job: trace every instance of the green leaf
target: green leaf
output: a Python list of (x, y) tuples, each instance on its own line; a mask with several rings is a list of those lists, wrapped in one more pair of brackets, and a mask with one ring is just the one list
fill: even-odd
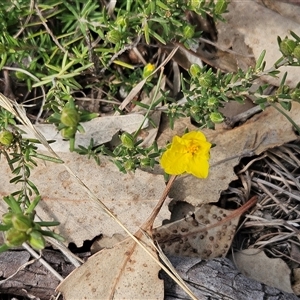
[(8, 205), (14, 213), (22, 213), (22, 209), (21, 209), (20, 205), (12, 195), (7, 196), (3, 197), (3, 199)]
[(298, 42), (300, 43), (300, 37), (295, 33), (296, 32), (290, 31), (291, 36)]
[(149, 28), (149, 34), (150, 34), (161, 43), (164, 45), (166, 45), (166, 41), (159, 35), (155, 32), (153, 31)]
[(41, 199), (41, 196), (39, 195), (38, 194), (30, 204), (26, 210), (25, 211), (26, 214), (30, 214), (33, 213), (35, 208)]
[(60, 222), (54, 221), (43, 221), (39, 222), (35, 222), (35, 224), (37, 224), (42, 227), (47, 227), (56, 226), (60, 225)]
[(255, 66), (255, 70), (261, 70), (261, 67), (265, 57), (266, 51), (267, 50), (263, 50), (258, 59)]
[(280, 104), (285, 110), (290, 111), (292, 106), (292, 102), (291, 101), (285, 102), (287, 101), (279, 101)]
[(0, 224), (0, 231), (6, 231), (11, 228), (11, 225), (6, 225)]
[(38, 153), (35, 153), (33, 156), (39, 159), (56, 163), (60, 163), (60, 164), (64, 163), (64, 161), (58, 158), (49, 156), (47, 155), (42, 154)]
[(17, 176), (10, 180), (10, 183), (13, 183), (18, 182), (22, 177), (23, 179), (23, 175), (19, 175), (21, 176)]
[(4, 244), (0, 246), (0, 253), (2, 253), (10, 249), (10, 247), (5, 244)]

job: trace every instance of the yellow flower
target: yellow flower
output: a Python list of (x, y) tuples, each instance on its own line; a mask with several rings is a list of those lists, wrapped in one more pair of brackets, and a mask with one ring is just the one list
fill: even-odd
[(165, 172), (172, 175), (178, 175), (182, 174), (186, 172), (194, 175), (199, 178), (206, 178), (208, 175), (209, 167), (209, 163), (208, 161), (210, 156), (209, 152), (211, 147), (211, 143), (207, 142), (204, 134), (200, 132), (193, 131), (186, 134), (181, 137), (177, 136), (174, 136), (171, 146), (163, 153), (160, 163)]
[(155, 65), (150, 63), (149, 63), (144, 67), (143, 71), (143, 75), (142, 75), (144, 79), (150, 75), (155, 69)]

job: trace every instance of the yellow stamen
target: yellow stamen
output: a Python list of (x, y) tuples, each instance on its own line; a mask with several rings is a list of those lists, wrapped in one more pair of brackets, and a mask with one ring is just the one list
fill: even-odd
[(199, 146), (194, 144), (190, 144), (186, 149), (188, 153), (191, 153), (193, 155), (198, 152)]

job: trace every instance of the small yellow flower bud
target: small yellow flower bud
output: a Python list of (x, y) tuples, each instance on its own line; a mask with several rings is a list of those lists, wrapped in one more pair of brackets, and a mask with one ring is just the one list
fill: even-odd
[(141, 166), (150, 166), (151, 159), (149, 158), (142, 158), (140, 162)]
[(9, 146), (12, 142), (14, 137), (12, 133), (12, 132), (5, 130), (3, 130), (0, 134), (0, 142), (2, 145)]
[(198, 115), (200, 111), (200, 108), (196, 105), (192, 106), (190, 108), (190, 114), (193, 116)]
[(126, 18), (122, 16), (118, 16), (115, 22), (116, 22), (116, 24), (122, 27), (126, 27), (127, 25), (127, 18)]
[(6, 225), (12, 225), (12, 219), (11, 221), (13, 214), (12, 212), (8, 212), (8, 213), (3, 214), (2, 219), (2, 223)]
[(265, 99), (267, 99), (267, 102), (271, 103), (275, 103), (277, 101), (277, 97), (275, 96), (269, 96)]
[(150, 75), (155, 69), (155, 65), (150, 63), (146, 64), (148, 65), (144, 65), (146, 66), (144, 67), (142, 76), (143, 78), (144, 79)]
[(193, 26), (191, 25), (186, 25), (183, 30), (183, 37), (187, 39), (191, 39), (194, 35), (195, 31)]
[(28, 237), (28, 236), (25, 232), (17, 230), (16, 228), (12, 228), (5, 232), (5, 240), (6, 244), (10, 247), (16, 246), (20, 246), (23, 242), (27, 241)]
[(214, 112), (210, 114), (210, 118), (213, 123), (222, 123), (224, 120), (224, 118), (221, 113), (218, 112)]
[(121, 41), (122, 37), (122, 33), (117, 30), (111, 30), (107, 32), (106, 36), (107, 40), (113, 44), (116, 44)]
[(133, 160), (129, 159), (124, 163), (124, 167), (126, 171), (131, 171), (135, 169), (135, 164)]
[(210, 74), (203, 74), (203, 75), (199, 77), (199, 84), (204, 87), (208, 88), (211, 87), (211, 86), (213, 82), (213, 76)]
[(201, 67), (197, 64), (193, 64), (191, 65), (189, 70), (192, 77), (197, 77), (201, 72)]
[(284, 54), (282, 55), (289, 56), (293, 53), (293, 52), (296, 46), (296, 42), (293, 40), (285, 38), (282, 42), (281, 40), (280, 47), (280, 51)]
[(215, 6), (214, 12), (216, 13), (214, 14), (221, 14), (225, 12), (227, 8), (228, 4), (229, 3), (225, 0), (218, 0), (218, 1)]
[(207, 105), (211, 107), (217, 105), (219, 102), (217, 98), (215, 97), (210, 97), (207, 101)]
[(34, 249), (39, 250), (44, 249), (45, 247), (45, 240), (42, 234), (39, 231), (35, 230), (34, 230), (30, 233), (29, 238), (29, 243)]
[(296, 88), (291, 94), (291, 99), (295, 101), (300, 102), (300, 89), (298, 89)]
[(124, 132), (120, 137), (122, 143), (126, 148), (130, 149), (134, 148), (134, 139), (132, 135), (127, 132)]
[(300, 45), (298, 45), (298, 47), (297, 45), (293, 51), (293, 53), (292, 53), (295, 58), (300, 61)]
[(189, 3), (190, 8), (194, 10), (195, 10), (199, 9), (202, 4), (203, 4), (204, 0), (190, 0)]
[(27, 216), (20, 213), (18, 214), (13, 214), (11, 218), (12, 222), (14, 228), (20, 231), (28, 233), (28, 231), (30, 231), (34, 224), (33, 223), (31, 219)]
[(67, 107), (65, 106), (62, 111), (60, 120), (64, 125), (72, 127), (76, 127), (78, 125), (80, 118), (79, 114), (76, 108), (72, 107)]
[(74, 138), (75, 134), (77, 130), (77, 128), (75, 127), (65, 127), (67, 128), (63, 128), (61, 131), (61, 134), (63, 138), (67, 139)]

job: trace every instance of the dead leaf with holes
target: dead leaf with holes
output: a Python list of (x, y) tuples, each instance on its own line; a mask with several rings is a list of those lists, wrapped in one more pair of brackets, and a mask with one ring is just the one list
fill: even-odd
[(254, 197), (240, 208), (234, 211), (227, 210), (213, 205), (205, 204), (198, 209), (191, 215), (185, 218), (154, 229), (153, 236), (166, 254), (171, 255), (195, 257), (199, 257), (203, 259), (211, 259), (217, 257), (225, 257), (231, 245), (239, 219), (243, 212), (256, 203), (256, 197)]

